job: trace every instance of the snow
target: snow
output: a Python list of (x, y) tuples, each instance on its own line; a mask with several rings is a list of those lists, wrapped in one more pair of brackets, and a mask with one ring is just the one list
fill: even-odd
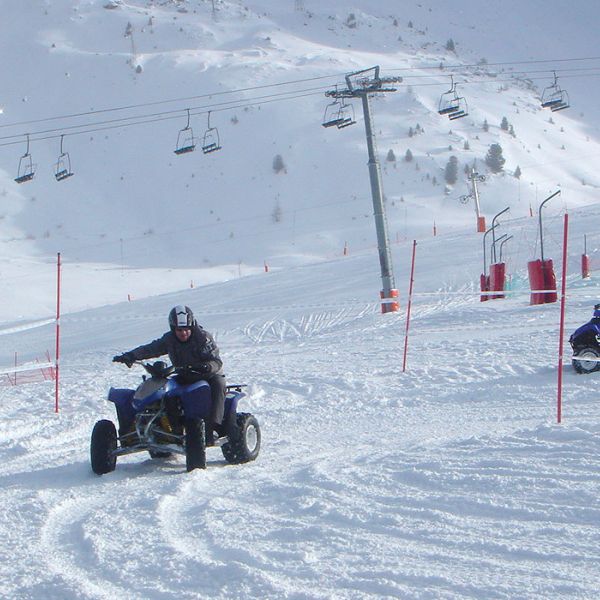
[[(1, 218), (0, 397), (0, 597), (14, 599), (321, 598), (594, 598), (600, 586), (599, 555), (600, 429), (597, 374), (575, 375), (566, 348), (563, 369), (563, 421), (556, 423), (560, 303), (530, 307), (526, 263), (540, 255), (537, 207), (551, 192), (562, 190), (544, 209), (544, 252), (553, 259), (560, 284), (564, 213), (569, 211), (566, 335), (590, 318), (593, 304), (600, 300), (596, 272), (585, 282), (579, 276), (583, 236), (594, 261), (600, 251), (596, 158), (600, 152), (597, 117), (585, 108), (552, 114), (536, 108), (539, 97), (525, 84), (484, 78), (465, 88), (473, 118), (450, 124), (435, 112), (439, 95), (448, 85), (448, 74), (436, 71), (434, 87), (417, 84), (439, 62), (474, 64), (484, 54), (489, 63), (593, 56), (594, 3), (505, 2), (505, 10), (464, 1), (459, 8), (423, 3), (397, 9), (395, 1), (332, 3), (216, 2), (216, 21), (209, 1), (118, 2), (64, 0), (3, 7), (1, 76), (2, 136), (23, 134), (23, 127), (3, 124), (317, 77), (315, 96), (234, 111), (214, 113), (224, 148), (213, 156), (174, 157), (171, 149), (187, 108), (228, 98), (174, 102), (180, 120), (64, 138), (76, 160), (76, 175), (60, 185), (51, 179), (57, 139), (32, 146), (40, 171), (29, 185), (12, 183), (21, 146), (3, 146), (0, 161)], [(171, 306), (188, 304), (219, 343), (229, 383), (249, 384), (240, 409), (258, 417), (264, 439), (258, 460), (241, 466), (227, 465), (218, 449), (209, 449), (207, 470), (186, 473), (182, 457), (152, 460), (145, 453), (119, 458), (115, 472), (98, 478), (89, 467), (89, 437), (96, 420), (115, 417), (106, 396), (109, 387), (135, 387), (142, 371), (111, 363), (112, 356), (161, 335)], [(333, 133), (319, 127), (329, 90), (342, 73), (376, 64), (393, 76), (405, 66), (407, 87), (373, 102), (400, 312), (381, 315), (378, 294), (381, 286), (362, 125)], [(472, 203), (461, 205), (457, 197), (468, 192), (461, 167), (475, 158), (486, 179), (479, 187), (486, 221), (509, 205), (498, 230), (514, 237), (504, 248), (511, 287), (505, 299), (480, 302), (478, 287), (484, 260)], [(9, 368), (53, 356), (57, 251), (63, 259), (59, 414), (55, 414), (53, 382), (9, 384)], [(594, 77), (566, 78), (573, 106), (589, 105), (598, 87)], [(459, 180), (448, 195), (431, 183), (453, 153), (460, 159)], [(418, 242), (406, 372), (402, 370), (413, 238)], [(507, 162), (505, 175), (487, 174), (482, 160), (490, 143), (501, 142)], [(122, 33), (131, 21), (141, 74), (129, 65), (131, 43)], [(288, 172), (275, 175), (271, 167), (274, 155), (282, 154)], [(30, 125), (33, 131), (68, 125), (69, 119)], [(516, 129), (516, 139), (499, 129), (504, 114)], [(508, 19), (514, 38), (500, 36), (502, 16)], [(409, 147), (422, 170), (400, 160)], [(459, 56), (448, 55), (442, 48), (452, 36)], [(409, 138), (407, 132), (419, 122), (426, 133)], [(555, 66), (543, 65), (538, 90)], [(384, 162), (389, 147), (395, 150), (397, 165)], [(279, 201), (284, 220), (270, 218)], [(511, 176), (517, 165), (524, 171), (520, 181)], [(344, 25), (352, 12), (359, 26)]]

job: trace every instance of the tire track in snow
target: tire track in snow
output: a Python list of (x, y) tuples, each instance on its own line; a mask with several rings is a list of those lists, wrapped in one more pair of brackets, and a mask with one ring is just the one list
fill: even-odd
[[(562, 588), (566, 597), (577, 597), (596, 586), (600, 579), (595, 568), (599, 557), (597, 524), (600, 514), (596, 502), (600, 484), (597, 437), (589, 432), (579, 439), (589, 449), (584, 453), (591, 461), (584, 466), (575, 464), (581, 453), (573, 452), (570, 459), (564, 456), (572, 443), (562, 432), (542, 428), (499, 439), (488, 438), (468, 440), (442, 446), (437, 452), (426, 446), (412, 451), (407, 459), (404, 455), (365, 457), (364, 464), (354, 465), (352, 470), (340, 470), (331, 485), (344, 485), (349, 492), (344, 497), (351, 497), (353, 487), (378, 517), (369, 521), (373, 531), (398, 536), (410, 557), (413, 571), (425, 574), (435, 565), (453, 585), (475, 583), (480, 597), (512, 598), (500, 565), (511, 565), (511, 576), (522, 591), (522, 597), (556, 597), (556, 590)], [(581, 500), (573, 503), (570, 485), (581, 489)], [(516, 445), (508, 461), (506, 445)], [(572, 565), (568, 572), (560, 568), (561, 563)], [(481, 538), (481, 531), (489, 532), (485, 538)], [(478, 581), (473, 580), (473, 573), (478, 573)], [(333, 475), (331, 469), (323, 475)], [(363, 511), (368, 523), (368, 511)]]
[[(87, 597), (100, 599), (129, 598), (133, 600), (144, 600), (144, 596), (135, 593), (130, 586), (122, 587), (113, 583), (111, 575), (100, 576), (95, 572), (102, 563), (98, 554), (98, 543), (104, 543), (110, 547), (104, 549), (114, 561), (118, 560), (118, 549), (111, 538), (105, 539), (89, 539), (85, 531), (86, 522), (92, 519), (102, 506), (105, 495), (89, 497), (70, 498), (59, 503), (50, 510), (40, 533), (40, 542), (46, 564), (52, 573), (61, 579), (78, 595), (82, 593)], [(82, 562), (87, 563), (87, 569), (80, 566)], [(98, 564), (92, 563), (92, 558), (98, 559)], [(86, 546), (84, 552), (82, 546)]]

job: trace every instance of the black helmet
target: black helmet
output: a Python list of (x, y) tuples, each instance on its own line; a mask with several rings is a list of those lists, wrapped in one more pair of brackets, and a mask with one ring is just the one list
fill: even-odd
[(174, 331), (177, 328), (188, 327), (192, 327), (197, 324), (192, 311), (188, 306), (178, 305), (171, 309), (168, 319), (170, 328)]

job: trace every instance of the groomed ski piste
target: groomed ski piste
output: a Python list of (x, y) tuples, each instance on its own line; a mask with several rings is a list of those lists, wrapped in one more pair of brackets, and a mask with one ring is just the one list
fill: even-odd
[[(1, 597), (38, 599), (191, 598), (594, 598), (599, 586), (600, 374), (577, 375), (565, 358), (562, 424), (556, 422), (559, 303), (531, 306), (524, 275), (507, 298), (480, 303), (476, 282), (481, 236), (468, 230), (418, 241), (406, 373), (402, 371), (411, 242), (394, 245), (393, 254), (402, 309), (382, 316), (374, 293), (380, 284), (375, 250), (316, 264), (260, 274), (193, 290), (64, 315), (59, 414), (54, 414), (52, 382), (0, 387), (2, 442), (0, 447)], [(95, 420), (115, 417), (105, 397), (109, 386), (136, 386), (143, 370), (110, 363), (113, 355), (163, 333), (169, 308), (178, 302), (189, 304), (220, 345), (229, 382), (249, 384), (245, 408), (260, 420), (263, 436), (262, 450), (255, 463), (228, 466), (218, 449), (209, 450), (207, 470), (186, 473), (183, 457), (152, 460), (146, 453), (120, 458), (115, 471), (99, 478), (90, 471), (89, 436)], [(577, 269), (578, 253), (570, 252), (566, 334), (590, 318), (598, 293), (597, 280), (582, 281)], [(572, 237), (599, 214), (593, 207), (570, 212)], [(43, 326), (22, 334), (21, 342), (38, 347), (48, 342)], [(535, 230), (536, 219), (513, 221), (509, 227)]]
[[(0, 255), (0, 598), (10, 600), (175, 600), (596, 599), (600, 583), (600, 372), (578, 376), (571, 366), (567, 335), (589, 319), (600, 296), (600, 250), (597, 7), (593, 0), (566, 3), (553, 0), (453, 3), (341, 0), (40, 0), (3, 3), (0, 24)], [(98, 477), (90, 468), (89, 444), (94, 422), (116, 417), (106, 398), (110, 387), (136, 387), (144, 370), (111, 363), (111, 357), (163, 334), (171, 307), (187, 303), (219, 344), (229, 384), (248, 384), (240, 410), (254, 413), (262, 428), (262, 449), (255, 463), (230, 466), (217, 448), (208, 451), (208, 468), (187, 473), (183, 456), (154, 460), (144, 453), (119, 458), (114, 472)], [(372, 100), (400, 311), (380, 314), (381, 280), (367, 168), (364, 124), (359, 103), (355, 103), (357, 126), (342, 130), (321, 127), (331, 89), (344, 84), (344, 74), (380, 65), (384, 76), (403, 76), (397, 91)], [(557, 423), (560, 303), (531, 306), (527, 262), (541, 257), (537, 214), (541, 201), (560, 190), (544, 210), (544, 256), (553, 260), (560, 289), (565, 211), (569, 218), (562, 422)], [(505, 298), (481, 302), (482, 245), (465, 167), (486, 176), (479, 189), (488, 229), (494, 215), (511, 206), (499, 221), (497, 235), (513, 236), (503, 248), (509, 287)], [(63, 254), (59, 413), (54, 412), (54, 385), (41, 365), (55, 354), (56, 253)], [(216, 153), (173, 154), (189, 109), (198, 145), (209, 122), (220, 129), (222, 149)], [(453, 75), (469, 104), (469, 117), (451, 122), (436, 111)], [(556, 72), (571, 98), (572, 108), (554, 114), (540, 107), (540, 95)], [(30, 132), (36, 177), (21, 186), (13, 181)], [(413, 238), (417, 243), (406, 371), (402, 371)], [(53, 173), (62, 140), (75, 175), (58, 184)], [(484, 163), (490, 144), (501, 144), (506, 162), (502, 173), (492, 174)], [(584, 235), (593, 266), (591, 279), (582, 281), (580, 269)], [(458, 181), (444, 186), (444, 168), (453, 155), (458, 159)], [(38, 365), (25, 373), (13, 363)], [(277, 155), (286, 169), (274, 169)]]

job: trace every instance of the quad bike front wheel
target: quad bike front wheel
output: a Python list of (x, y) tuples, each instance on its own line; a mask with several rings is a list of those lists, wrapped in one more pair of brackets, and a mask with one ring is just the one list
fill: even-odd
[(195, 469), (206, 469), (206, 451), (205, 428), (203, 419), (188, 419), (185, 423), (185, 441), (186, 463), (186, 469), (189, 472)]
[[(600, 350), (593, 347), (586, 347), (577, 351), (576, 358), (572, 358), (572, 364), (576, 372), (580, 374), (588, 374), (600, 370), (600, 361), (596, 360), (600, 358)], [(591, 360), (586, 360), (586, 358), (593, 359)]]
[(236, 421), (233, 431), (229, 431), (229, 441), (222, 446), (222, 451), (225, 458), (230, 464), (241, 464), (255, 460), (259, 454), (261, 442), (261, 433), (259, 424), (257, 420), (252, 414), (246, 413), (240, 413), (236, 415)]
[(114, 452), (117, 446), (117, 435), (115, 425), (109, 420), (100, 420), (95, 425), (92, 432), (90, 449), (91, 465), (94, 473), (101, 475), (114, 471), (116, 466), (116, 456)]

